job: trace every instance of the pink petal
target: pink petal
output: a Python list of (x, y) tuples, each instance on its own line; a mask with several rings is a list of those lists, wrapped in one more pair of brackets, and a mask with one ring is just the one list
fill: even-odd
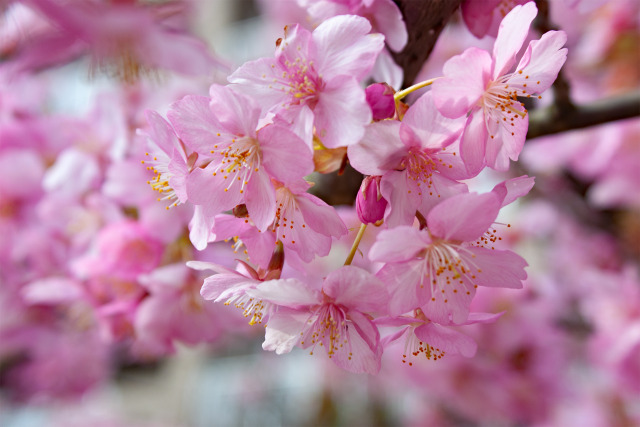
[(468, 249), (473, 255), (472, 261), (476, 264), (481, 271), (475, 274), (474, 282), (480, 286), (509, 288), (518, 289), (522, 288), (522, 281), (526, 279), (527, 275), (524, 269), (528, 264), (523, 258), (511, 251), (494, 250), (478, 247), (469, 247)]
[(189, 238), (196, 249), (201, 251), (205, 249), (208, 243), (215, 240), (216, 236), (212, 230), (214, 226), (214, 218), (215, 214), (212, 215), (208, 214), (204, 207), (200, 205), (195, 205), (194, 214), (189, 224)]
[(246, 187), (246, 192), (245, 203), (251, 219), (256, 226), (261, 231), (265, 231), (274, 221), (276, 210), (276, 201), (275, 190), (268, 175), (261, 171), (253, 173)]
[(463, 193), (468, 193), (468, 188), (467, 184), (450, 179), (438, 173), (432, 175), (431, 180), (431, 186), (428, 191), (424, 192), (421, 197), (421, 201), (418, 209), (422, 215), (426, 217), (433, 208), (443, 201), (455, 195)]
[(433, 208), (427, 217), (428, 228), (432, 235), (445, 240), (465, 242), (474, 241), (485, 233), (495, 220), (501, 207), (499, 200), (493, 193), (478, 194), (474, 193), (465, 193), (448, 198)]
[(566, 61), (567, 52), (567, 48), (562, 48), (566, 42), (567, 38), (566, 34), (562, 31), (548, 31), (538, 40), (531, 41), (520, 62), (516, 68), (523, 73), (518, 72), (514, 73), (513, 77), (509, 80), (509, 84), (521, 86), (527, 84), (527, 93), (541, 93), (550, 87), (557, 77), (559, 71)]
[(388, 298), (386, 290), (383, 283), (370, 273), (358, 267), (352, 266), (344, 266), (328, 274), (323, 284), (323, 291), (334, 300), (335, 303), (353, 309), (364, 312), (382, 311), (386, 309), (386, 305)]
[(486, 143), (488, 136), (484, 119), (484, 113), (480, 110), (476, 110), (470, 114), (467, 120), (467, 124), (461, 139), (460, 148), (460, 155), (466, 166), (467, 171), (472, 175), (479, 173), (485, 167), (485, 157)]
[(371, 122), (372, 118), (371, 110), (367, 103), (364, 90), (353, 77), (344, 75), (333, 78), (318, 94), (318, 99), (314, 110), (315, 118), (314, 124), (317, 134), (324, 145), (329, 148), (352, 145), (358, 143), (364, 135), (365, 126)]
[[(487, 139), (485, 157), (487, 166), (500, 171), (507, 171), (509, 167), (509, 159), (517, 161), (519, 155), (523, 148), (528, 128), (528, 123), (529, 115), (527, 114), (523, 117), (513, 114), (514, 120), (508, 120), (507, 122), (501, 121), (497, 128), (497, 132), (494, 138)], [(519, 104), (515, 104), (513, 108), (523, 111), (525, 109)]]
[(288, 92), (282, 90), (282, 86), (274, 83), (282, 79), (282, 73), (286, 71), (278, 61), (274, 58), (262, 58), (257, 60), (246, 62), (228, 77), (228, 81), (233, 84), (234, 90), (245, 94), (251, 96), (266, 109), (270, 108), (285, 101), (289, 96)]
[(431, 322), (415, 328), (415, 334), (420, 340), (429, 345), (449, 354), (460, 354), (466, 357), (473, 357), (477, 350), (477, 344), (473, 339), (452, 329), (443, 326), (436, 323)]
[(317, 70), (326, 80), (330, 80), (337, 76), (344, 75), (352, 76), (357, 80), (363, 79), (373, 66), (377, 56), (384, 46), (384, 37), (380, 34), (368, 34), (371, 29), (371, 25), (366, 18), (352, 15), (341, 15), (326, 20), (315, 29), (312, 36), (317, 52), (314, 61)]
[(189, 95), (172, 104), (167, 114), (168, 117), (180, 138), (190, 149), (201, 154), (209, 155), (214, 145), (219, 142), (225, 142), (229, 136), (225, 133), (224, 135), (218, 136), (218, 132), (224, 132), (224, 129), (212, 112), (209, 106), (209, 97)]
[(524, 175), (516, 178), (510, 179), (498, 184), (493, 188), (492, 192), (498, 196), (501, 201), (501, 205), (505, 206), (513, 202), (519, 198), (529, 193), (534, 184), (535, 178)]
[(328, 205), (317, 197), (307, 193), (303, 193), (295, 197), (304, 218), (304, 222), (313, 230), (321, 234), (338, 238), (348, 233), (347, 228), (333, 206)]
[(390, 170), (396, 169), (407, 154), (407, 149), (399, 137), (400, 122), (393, 120), (386, 120), (381, 122), (371, 123), (366, 127), (365, 134), (361, 141), (357, 144), (348, 146), (348, 155), (350, 164), (357, 170), (366, 175), (381, 175)]
[(173, 130), (169, 124), (161, 115), (154, 111), (150, 110), (145, 110), (145, 116), (150, 126), (149, 135), (152, 141), (163, 151), (170, 157), (177, 145), (178, 140)]
[(537, 8), (534, 2), (530, 2), (523, 5), (519, 5), (513, 8), (505, 17), (501, 22), (496, 40), (494, 45), (493, 54), (494, 61), (493, 80), (503, 75), (513, 66), (516, 56), (520, 50), (528, 34), (531, 23), (537, 14)]
[(217, 214), (231, 209), (242, 202), (243, 194), (239, 192), (238, 184), (234, 181), (229, 189), (229, 179), (224, 179), (221, 173), (213, 176), (212, 171), (213, 167), (203, 169), (197, 168), (191, 173), (187, 179), (187, 194), (190, 201), (197, 205), (204, 205), (208, 212)]
[(430, 291), (428, 285), (424, 287), (420, 287), (420, 283), (424, 279), (423, 270), (423, 262), (420, 260), (401, 263), (388, 263), (375, 275), (384, 283), (388, 286), (390, 295), (389, 306), (389, 314), (396, 316), (406, 313), (414, 309), (419, 307), (426, 302), (430, 296)]
[(445, 116), (451, 118), (461, 117), (473, 108), (483, 94), (490, 77), (492, 60), (488, 52), (477, 48), (469, 48), (459, 55), (453, 57), (446, 62), (443, 68), (444, 78), (437, 79), (432, 85), (433, 100), (438, 110)]
[(230, 274), (218, 274), (205, 278), (203, 285), (200, 292), (201, 295), (204, 299), (209, 300), (219, 301), (224, 293), (231, 288), (237, 287), (240, 285), (251, 285), (256, 281), (240, 275), (236, 273)]
[(209, 107), (218, 120), (229, 133), (238, 136), (255, 136), (256, 128), (260, 118), (261, 110), (254, 102), (253, 99), (234, 91), (231, 86), (222, 86), (214, 84), (210, 88), (209, 92), (211, 97)]
[(417, 229), (411, 226), (399, 226), (391, 229), (381, 231), (376, 238), (376, 242), (372, 246), (369, 252), (369, 259), (375, 262), (401, 262), (408, 261), (416, 257), (418, 253), (431, 244), (431, 240), (426, 232)]
[(292, 349), (300, 340), (302, 331), (309, 316), (308, 312), (301, 312), (281, 307), (278, 312), (270, 317), (267, 324), (265, 334), (265, 340), (262, 345), (263, 350), (274, 351), (279, 355), (289, 353)]
[[(376, 327), (372, 325), (371, 321), (361, 314), (354, 312), (350, 314), (354, 320), (352, 327), (347, 330), (347, 341), (331, 358), (336, 365), (348, 371), (356, 373), (368, 373), (374, 375), (378, 373), (381, 367), (381, 363), (382, 349), (379, 345), (379, 334)], [(367, 329), (374, 331), (375, 335), (371, 336), (366, 333)], [(375, 341), (375, 345), (371, 345), (371, 340)]]
[(413, 130), (413, 134), (417, 136), (420, 146), (425, 149), (440, 149), (452, 143), (462, 132), (464, 128), (465, 119), (461, 117), (457, 119), (446, 118), (436, 109), (431, 92), (427, 92), (418, 99), (409, 109), (403, 118), (401, 131), (402, 139), (407, 143), (407, 139), (402, 135), (402, 131), (408, 126)]
[(421, 199), (418, 193), (418, 188), (413, 180), (410, 180), (407, 176), (407, 171), (392, 171), (388, 172), (382, 177), (380, 185), (382, 195), (389, 203), (389, 209), (384, 220), (388, 227), (392, 228), (401, 225), (406, 225), (413, 224), (416, 211), (421, 203)]
[(267, 125), (258, 132), (258, 137), (262, 154), (262, 164), (270, 175), (279, 181), (285, 184), (299, 180), (312, 172), (314, 168), (312, 152), (304, 142), (297, 135), (283, 127), (275, 125)]
[(373, 14), (374, 24), (375, 28), (385, 35), (385, 43), (392, 51), (399, 52), (404, 48), (408, 40), (408, 35), (405, 23), (401, 12), (396, 4), (391, 0), (379, 0), (373, 2), (371, 8), (365, 11)]
[(268, 301), (278, 305), (294, 308), (305, 306), (312, 306), (320, 303), (320, 297), (319, 293), (304, 283), (296, 279), (283, 279), (279, 280), (274, 280), (263, 282), (255, 288), (247, 291), (250, 296)]

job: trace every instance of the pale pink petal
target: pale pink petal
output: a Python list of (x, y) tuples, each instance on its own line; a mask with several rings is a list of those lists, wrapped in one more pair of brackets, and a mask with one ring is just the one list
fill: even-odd
[(423, 288), (419, 285), (424, 278), (424, 274), (421, 261), (411, 261), (403, 263), (386, 264), (381, 270), (376, 273), (376, 276), (388, 286), (390, 295), (389, 306), (389, 313), (393, 316), (397, 316), (408, 312), (422, 305), (430, 296), (430, 292), (428, 282)]
[(380, 185), (382, 195), (390, 203), (385, 218), (385, 222), (390, 228), (402, 225), (407, 225), (413, 223), (416, 211), (421, 203), (421, 198), (418, 194), (418, 188), (415, 184), (415, 181), (409, 179), (406, 171), (392, 171), (388, 172), (382, 177)]
[(320, 303), (321, 298), (318, 292), (310, 287), (306, 284), (296, 279), (283, 279), (279, 280), (274, 280), (263, 282), (255, 288), (247, 291), (250, 296), (268, 301), (278, 305), (292, 308), (296, 308), (304, 306), (312, 306)]
[(494, 61), (493, 80), (505, 74), (514, 64), (516, 56), (520, 50), (528, 34), (531, 23), (537, 14), (537, 7), (533, 1), (523, 5), (519, 5), (513, 8), (505, 17), (501, 22), (496, 40), (494, 45), (493, 54)]
[(228, 132), (238, 136), (245, 136), (254, 137), (257, 125), (260, 118), (261, 110), (254, 102), (253, 99), (234, 91), (231, 86), (222, 86), (214, 84), (210, 88), (209, 92), (211, 97), (209, 107), (218, 120)]
[(265, 336), (265, 340), (262, 345), (263, 350), (274, 351), (279, 355), (289, 353), (300, 340), (302, 331), (309, 316), (308, 312), (301, 312), (289, 309), (285, 307), (280, 307), (277, 313), (273, 314), (269, 319), (266, 327)]
[(428, 233), (419, 230), (411, 226), (399, 226), (391, 229), (381, 231), (376, 238), (376, 242), (372, 246), (369, 252), (369, 259), (375, 262), (402, 262), (411, 260), (421, 251), (432, 243)]
[(438, 324), (430, 322), (415, 328), (415, 335), (423, 342), (435, 348), (448, 354), (460, 354), (466, 357), (473, 357), (477, 350), (477, 345), (473, 339), (465, 335), (454, 330)]
[(372, 123), (366, 127), (365, 134), (361, 141), (357, 144), (348, 146), (348, 155), (350, 164), (357, 170), (366, 175), (382, 175), (387, 171), (396, 169), (407, 154), (407, 149), (399, 137), (400, 122), (393, 120), (385, 120), (380, 122)]
[(297, 135), (283, 127), (275, 125), (267, 125), (258, 132), (258, 138), (262, 155), (262, 164), (270, 175), (279, 181), (285, 184), (299, 180), (312, 172), (314, 168), (312, 152), (304, 142)]
[(214, 263), (201, 261), (189, 261), (186, 263), (187, 267), (200, 271), (205, 271), (210, 270), (216, 273), (223, 274), (237, 274), (234, 270), (228, 268)]
[(440, 114), (434, 104), (431, 92), (427, 92), (416, 101), (409, 109), (406, 113), (403, 119), (401, 129), (401, 138), (407, 143), (410, 139), (403, 133), (409, 126), (412, 131), (409, 135), (418, 139), (414, 143), (412, 142), (407, 145), (418, 145), (425, 149), (440, 149), (452, 143), (463, 131), (465, 122), (464, 118), (453, 119), (447, 118)]
[(324, 79), (328, 80), (340, 75), (347, 75), (352, 76), (357, 80), (362, 79), (370, 71), (374, 64), (377, 56), (384, 46), (384, 37), (380, 34), (368, 34), (372, 27), (367, 19), (352, 15), (340, 15), (325, 21), (314, 30), (312, 37), (317, 51), (314, 59), (315, 67)]
[[(513, 120), (501, 121), (494, 138), (487, 139), (485, 157), (487, 166), (500, 171), (507, 171), (509, 167), (509, 159), (517, 161), (519, 155), (523, 148), (528, 128), (528, 123), (529, 115), (527, 114), (523, 117), (513, 114)], [(511, 108), (524, 111), (524, 108), (521, 104), (517, 103)]]
[(344, 266), (328, 274), (323, 284), (323, 290), (328, 296), (332, 297), (335, 303), (363, 312), (382, 311), (386, 308), (386, 303), (388, 299), (387, 293), (383, 283), (370, 273), (358, 267), (352, 266)]
[(234, 179), (230, 187), (229, 179), (224, 179), (222, 173), (218, 173), (214, 176), (212, 171), (213, 167), (203, 169), (197, 168), (191, 173), (187, 179), (187, 194), (190, 201), (197, 205), (204, 205), (208, 212), (217, 214), (230, 209), (241, 203), (243, 195), (239, 190), (239, 185)]
[(486, 324), (493, 323), (506, 313), (505, 311), (498, 313), (482, 313), (476, 312), (470, 313), (467, 320), (463, 325), (467, 325), (479, 323), (480, 324)]
[(163, 151), (168, 155), (171, 156), (171, 154), (177, 146), (177, 138), (168, 122), (156, 112), (148, 109), (145, 113), (146, 120), (150, 124), (149, 135), (151, 140)]
[(516, 178), (510, 179), (498, 184), (493, 188), (492, 192), (498, 196), (499, 200), (501, 200), (501, 206), (505, 206), (513, 202), (519, 198), (529, 193), (534, 184), (535, 178), (524, 175)]
[(426, 219), (431, 234), (445, 240), (464, 241), (474, 241), (485, 233), (495, 220), (501, 207), (498, 197), (492, 193), (479, 194), (475, 193), (465, 193), (448, 198), (432, 209)]
[(430, 188), (421, 195), (421, 200), (418, 209), (422, 215), (426, 217), (432, 209), (443, 201), (455, 195), (468, 192), (468, 188), (467, 184), (450, 179), (438, 173), (432, 175)]
[(378, 82), (385, 82), (395, 90), (400, 90), (402, 86), (404, 75), (404, 71), (394, 60), (390, 53), (387, 49), (383, 49), (379, 55), (371, 71), (371, 80)]
[(215, 214), (211, 215), (208, 215), (204, 207), (200, 205), (195, 205), (194, 214), (189, 224), (189, 239), (196, 249), (201, 251), (205, 249), (208, 243), (215, 240), (216, 236), (213, 231)]
[(566, 42), (567, 38), (566, 34), (562, 31), (549, 31), (542, 35), (542, 37), (538, 40), (531, 41), (520, 62), (517, 67), (518, 72), (514, 73), (513, 77), (509, 79), (509, 84), (526, 88), (527, 94), (540, 93), (548, 89), (556, 79), (559, 71), (566, 61), (567, 52), (567, 48), (562, 48)]
[(243, 285), (251, 286), (256, 281), (240, 275), (236, 273), (230, 274), (218, 274), (205, 278), (200, 293), (204, 299), (209, 300), (219, 301), (225, 292), (232, 288), (233, 288)]
[(365, 91), (352, 76), (345, 75), (334, 78), (318, 93), (318, 100), (314, 110), (316, 132), (322, 143), (329, 148), (352, 145), (358, 143), (364, 135), (366, 125), (372, 121), (372, 112), (366, 101)]
[[(355, 373), (366, 373), (374, 375), (379, 372), (381, 365), (382, 348), (379, 345), (379, 334), (377, 330), (365, 316), (356, 312), (349, 312), (354, 321), (351, 328), (347, 329), (347, 343), (332, 355), (331, 360), (338, 366), (348, 371)], [(371, 336), (364, 331), (374, 331), (375, 335)], [(371, 345), (371, 340), (375, 340), (375, 345)]]
[(281, 84), (275, 83), (282, 80), (282, 73), (286, 71), (275, 58), (261, 58), (254, 61), (246, 62), (228, 77), (228, 81), (233, 84), (233, 88), (237, 91), (253, 97), (266, 109), (284, 102), (289, 97), (289, 93), (282, 90)]
[(475, 175), (481, 171), (485, 165), (485, 157), (486, 143), (488, 136), (483, 112), (479, 109), (471, 113), (467, 120), (467, 124), (461, 139), (460, 146), (460, 155), (466, 166), (467, 170), (471, 175)]
[(378, 0), (373, 2), (370, 8), (364, 10), (372, 14), (374, 25), (375, 28), (385, 35), (385, 42), (390, 49), (396, 52), (401, 51), (405, 46), (408, 40), (408, 34), (402, 14), (397, 5), (391, 0)]
[(347, 228), (333, 206), (328, 205), (317, 197), (307, 193), (297, 194), (296, 200), (304, 218), (304, 222), (313, 230), (319, 233), (327, 236), (340, 237), (348, 233)]
[(469, 247), (468, 249), (473, 255), (472, 261), (481, 271), (477, 273), (474, 282), (480, 286), (509, 288), (518, 289), (522, 288), (522, 281), (526, 279), (527, 275), (524, 269), (528, 264), (523, 258), (511, 251), (494, 250), (478, 247)]
[(261, 172), (254, 172), (246, 187), (246, 192), (245, 203), (251, 219), (256, 226), (260, 231), (264, 231), (272, 224), (275, 217), (276, 207), (276, 201), (275, 190), (268, 175), (260, 171)]
[(483, 94), (490, 77), (492, 60), (488, 52), (477, 48), (469, 48), (459, 55), (453, 57), (446, 62), (443, 68), (444, 78), (437, 79), (432, 85), (433, 100), (438, 110), (446, 117), (453, 118), (464, 116), (478, 101)]
[[(190, 149), (201, 154), (209, 155), (215, 144), (220, 142), (224, 142), (228, 140), (229, 136), (212, 112), (209, 106), (210, 98), (202, 96), (189, 95), (172, 104), (167, 114), (168, 117), (180, 138)], [(219, 135), (220, 131), (225, 134)]]

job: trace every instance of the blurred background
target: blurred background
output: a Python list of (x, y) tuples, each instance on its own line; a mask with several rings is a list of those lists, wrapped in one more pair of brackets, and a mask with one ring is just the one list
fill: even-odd
[[(472, 190), (485, 191), (504, 179), (526, 174), (537, 178), (529, 196), (502, 211), (498, 221), (511, 224), (499, 230), (504, 242), (529, 262), (524, 290), (479, 289), (473, 308), (484, 312), (507, 311), (496, 323), (463, 328), (479, 344), (475, 358), (454, 356), (403, 366), (401, 343), (385, 349), (380, 375), (351, 374), (336, 367), (325, 356), (298, 349), (281, 356), (261, 350), (265, 327), (248, 325), (240, 310), (201, 299), (199, 292), (203, 277), (183, 265), (188, 260), (214, 261), (232, 268), (237, 249), (233, 241), (210, 244), (206, 251), (195, 251), (188, 239), (189, 205), (166, 210), (145, 182), (150, 178), (141, 163), (146, 145), (138, 129), (146, 129), (145, 109), (166, 113), (169, 105), (187, 94), (207, 95), (211, 83), (225, 84), (227, 75), (246, 61), (272, 55), (285, 24), (298, 23), (314, 28), (307, 9), (312, 0), (56, 1), (0, 1), (0, 425), (9, 427), (54, 426), (519, 426), (640, 426), (640, 223), (640, 3), (636, 0), (553, 0), (537, 2), (541, 12), (530, 38), (554, 27), (568, 32), (568, 60), (555, 87), (527, 106), (531, 116), (530, 134), (519, 160), (506, 175), (488, 170), (470, 184)], [(314, 175), (314, 192), (336, 208), (350, 230), (324, 259), (316, 259), (310, 268), (340, 267), (360, 225), (352, 205), (362, 177), (349, 168), (344, 174)], [(443, 62), (472, 45), (491, 51), (495, 37), (472, 35), (459, 9), (454, 8), (414, 81), (441, 76)], [(496, 16), (502, 16), (519, 1), (495, 2)], [(367, 233), (360, 249), (366, 254), (378, 230)], [(353, 265), (368, 265), (359, 255)]]

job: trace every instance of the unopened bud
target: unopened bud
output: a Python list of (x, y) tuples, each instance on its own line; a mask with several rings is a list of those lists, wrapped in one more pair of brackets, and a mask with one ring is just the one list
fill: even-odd
[(373, 120), (381, 120), (394, 117), (395, 111), (394, 88), (385, 83), (376, 83), (368, 86), (365, 90), (366, 100), (372, 110), (373, 116)]
[(382, 197), (380, 190), (380, 176), (367, 176), (363, 181), (357, 196), (356, 199), (356, 210), (360, 221), (364, 224), (376, 223), (384, 218), (384, 215), (387, 204), (387, 200)]

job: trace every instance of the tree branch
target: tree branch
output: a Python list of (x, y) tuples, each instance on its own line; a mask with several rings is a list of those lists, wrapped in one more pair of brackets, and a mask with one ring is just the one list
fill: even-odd
[(395, 61), (404, 71), (404, 78), (403, 87), (407, 87), (414, 83), (415, 79), (431, 52), (440, 34), (451, 16), (459, 6), (462, 0), (394, 0), (403, 15), (409, 36), (407, 45), (400, 53), (392, 53)]
[(535, 110), (530, 112), (527, 138), (530, 139), (571, 130), (584, 128), (619, 120), (627, 119), (640, 116), (640, 90), (622, 96), (600, 100), (589, 104), (561, 110), (556, 104), (544, 109)]

